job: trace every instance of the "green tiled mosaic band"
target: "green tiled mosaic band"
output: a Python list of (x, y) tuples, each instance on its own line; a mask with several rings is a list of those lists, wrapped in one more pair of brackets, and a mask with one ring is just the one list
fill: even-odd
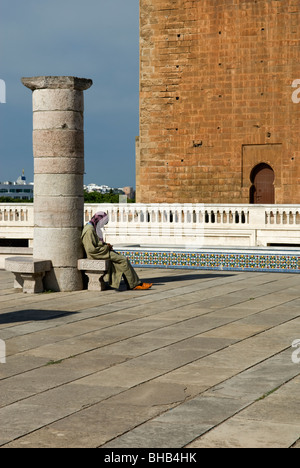
[(294, 273), (300, 273), (300, 253), (295, 251), (283, 254), (279, 253), (240, 253), (220, 252), (211, 252), (170, 250), (140, 249), (118, 249), (119, 252), (128, 257), (132, 264), (136, 267), (179, 268), (194, 269), (234, 271), (262, 271)]

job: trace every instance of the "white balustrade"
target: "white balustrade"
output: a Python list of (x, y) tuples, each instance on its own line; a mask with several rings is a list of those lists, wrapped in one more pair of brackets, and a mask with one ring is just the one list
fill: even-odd
[(14, 203), (8, 204), (0, 203), (0, 242), (2, 238), (7, 239), (28, 239), (30, 245), (33, 238), (34, 217), (33, 208), (33, 204), (31, 203), (18, 204)]
[[(249, 247), (286, 244), (287, 245), (300, 245), (300, 205), (281, 205), (187, 204), (85, 204), (83, 223), (87, 223), (98, 210), (108, 212), (110, 221), (105, 228), (106, 239), (113, 244), (172, 246), (245, 246)], [(0, 206), (0, 238), (28, 239), (32, 242), (34, 221), (32, 204), (2, 204)]]
[(93, 205), (85, 204), (85, 221), (89, 220), (92, 214), (99, 210), (108, 212), (110, 221), (105, 230), (107, 240), (114, 244), (131, 244), (161, 246), (165, 245), (172, 246), (186, 245), (193, 246), (265, 246), (275, 244), (300, 245), (300, 205), (272, 205), (210, 204), (121, 204), (113, 205), (109, 204)]

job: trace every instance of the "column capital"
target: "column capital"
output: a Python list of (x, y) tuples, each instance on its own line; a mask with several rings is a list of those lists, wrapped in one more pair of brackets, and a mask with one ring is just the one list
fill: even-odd
[(92, 86), (93, 82), (91, 79), (81, 78), (69, 76), (39, 76), (37, 77), (23, 77), (21, 80), (24, 86), (32, 90), (33, 91), (39, 89), (66, 89), (82, 91), (89, 89)]

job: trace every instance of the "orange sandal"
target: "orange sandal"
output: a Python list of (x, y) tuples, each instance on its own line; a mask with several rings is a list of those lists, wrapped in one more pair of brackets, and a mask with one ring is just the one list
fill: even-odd
[(132, 289), (135, 290), (147, 290), (151, 288), (153, 284), (151, 283), (143, 283), (139, 285)]

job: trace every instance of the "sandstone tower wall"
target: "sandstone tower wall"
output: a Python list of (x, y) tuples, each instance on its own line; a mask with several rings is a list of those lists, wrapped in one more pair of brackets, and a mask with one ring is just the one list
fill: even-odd
[[(265, 178), (261, 169), (269, 171), (268, 182), (273, 186), (273, 203), (300, 203), (300, 105), (297, 101), (300, 85), (300, 0), (140, 0), (140, 135), (137, 155), (137, 201), (145, 203), (167, 202), (250, 203), (256, 180)], [(267, 201), (255, 195), (254, 203)]]

